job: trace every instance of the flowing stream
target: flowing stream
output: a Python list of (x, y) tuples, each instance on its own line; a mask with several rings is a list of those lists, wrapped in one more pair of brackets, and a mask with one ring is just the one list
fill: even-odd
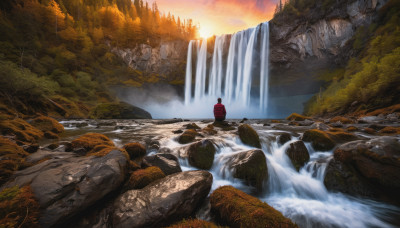
[[(256, 196), (281, 212), (302, 227), (394, 227), (399, 226), (400, 208), (387, 204), (366, 199), (351, 197), (343, 194), (328, 192), (323, 183), (325, 170), (329, 161), (332, 157), (332, 151), (326, 152), (315, 151), (310, 144), (306, 144), (310, 155), (310, 161), (297, 172), (292, 165), (285, 152), (290, 143), (300, 139), (302, 131), (293, 131), (291, 140), (283, 145), (277, 145), (276, 136), (285, 131), (274, 130), (274, 123), (269, 126), (263, 126), (262, 121), (252, 121), (252, 125), (257, 131), (262, 142), (262, 149), (267, 158), (268, 174), (268, 179), (264, 184), (264, 191)], [(158, 141), (161, 148), (169, 148), (173, 154), (178, 157), (183, 171), (196, 169), (188, 164), (186, 153), (189, 144), (183, 145), (177, 142), (178, 135), (172, 134), (172, 130), (185, 129), (184, 125), (191, 122), (183, 122), (161, 125), (155, 124), (157, 121), (141, 120), (112, 120), (108, 121), (62, 121), (67, 130), (62, 139), (69, 141), (86, 132), (96, 132), (104, 134), (111, 138), (117, 146), (121, 147), (126, 143), (138, 141), (144, 143), (149, 139)], [(234, 178), (226, 163), (228, 158), (233, 154), (254, 149), (242, 143), (235, 131), (224, 132), (219, 131), (217, 135), (205, 137), (214, 141), (217, 149), (213, 165), (210, 171), (214, 178), (212, 190), (224, 185), (231, 185), (250, 194), (254, 194), (254, 189), (244, 184), (241, 180)], [(208, 125), (207, 121), (196, 121), (195, 123), (202, 128)], [(202, 212), (198, 216), (204, 219), (209, 219), (207, 212)], [(88, 126), (77, 128), (76, 125), (83, 122), (90, 124)], [(149, 150), (147, 154), (154, 154), (158, 152)]]

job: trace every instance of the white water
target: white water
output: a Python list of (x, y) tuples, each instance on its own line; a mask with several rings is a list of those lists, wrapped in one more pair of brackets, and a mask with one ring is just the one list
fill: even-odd
[[(254, 118), (267, 118), (268, 110), (269, 54), (269, 24), (266, 22), (256, 27), (233, 34), (229, 39), (228, 35), (219, 36), (215, 38), (214, 49), (211, 59), (208, 61), (207, 48), (207, 40), (191, 41), (189, 45), (185, 86), (185, 106), (179, 109), (186, 109), (192, 110), (203, 106), (203, 111), (200, 110), (188, 117), (208, 118), (212, 117), (212, 112), (204, 107), (212, 107), (216, 103), (218, 96), (222, 98), (228, 112), (227, 118), (241, 118), (245, 117)], [(196, 55), (195, 76), (193, 79), (192, 68), (192, 45), (197, 50)], [(194, 88), (194, 94), (191, 92)]]

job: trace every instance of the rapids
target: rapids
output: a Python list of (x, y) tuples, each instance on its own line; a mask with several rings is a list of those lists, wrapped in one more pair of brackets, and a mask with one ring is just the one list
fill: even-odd
[[(310, 144), (305, 144), (310, 154), (310, 161), (297, 172), (284, 152), (290, 143), (299, 139), (303, 131), (291, 131), (292, 137), (290, 141), (281, 146), (276, 141), (276, 136), (285, 131), (273, 129), (275, 124), (268, 126), (263, 126), (262, 121), (251, 120), (250, 123), (260, 136), (263, 151), (266, 155), (269, 175), (268, 180), (264, 184), (264, 192), (256, 194), (253, 188), (245, 185), (241, 180), (234, 178), (226, 164), (226, 160), (230, 155), (255, 148), (242, 144), (235, 130), (206, 137), (213, 140), (217, 148), (213, 165), (210, 171), (214, 178), (211, 192), (220, 186), (231, 185), (250, 194), (254, 195), (280, 211), (287, 217), (291, 219), (301, 227), (395, 227), (399, 225), (400, 208), (387, 204), (366, 199), (352, 197), (339, 193), (328, 192), (323, 183), (325, 172), (328, 162), (332, 157), (332, 151), (326, 152), (315, 151)], [(176, 141), (177, 135), (171, 132), (175, 130), (184, 129), (184, 125), (191, 122), (183, 122), (159, 125), (156, 120), (121, 120), (97, 121), (91, 120), (89, 121), (61, 121), (66, 130), (61, 140), (70, 141), (78, 136), (88, 132), (97, 132), (107, 135), (116, 145), (120, 147), (129, 142), (141, 142), (145, 144), (148, 140), (157, 140), (160, 144), (160, 149), (165, 148), (171, 149), (172, 153), (178, 157), (183, 171), (197, 169), (190, 166), (187, 160), (185, 151), (190, 144), (182, 145)], [(204, 219), (209, 219), (209, 210), (206, 205), (200, 210), (197, 216)], [(207, 126), (212, 120), (194, 122), (202, 128)], [(82, 123), (88, 123), (88, 125), (80, 128), (75, 126)], [(148, 151), (150, 155), (158, 151)]]

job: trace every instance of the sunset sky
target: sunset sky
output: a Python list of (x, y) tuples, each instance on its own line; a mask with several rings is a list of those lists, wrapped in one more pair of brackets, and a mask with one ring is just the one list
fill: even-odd
[(195, 24), (200, 24), (200, 35), (210, 36), (213, 34), (217, 35), (233, 33), (247, 28), (256, 26), (260, 23), (270, 20), (273, 14), (277, 0), (149, 0), (149, 3), (157, 2), (160, 11), (166, 13), (170, 12), (177, 17), (179, 16), (184, 19), (192, 18)]

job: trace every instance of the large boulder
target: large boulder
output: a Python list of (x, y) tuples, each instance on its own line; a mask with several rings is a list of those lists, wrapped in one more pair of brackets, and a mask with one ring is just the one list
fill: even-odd
[(311, 142), (314, 149), (320, 151), (327, 151), (333, 149), (335, 145), (335, 143), (332, 139), (327, 133), (320, 130), (319, 130), (314, 129), (306, 131), (303, 135), (302, 140), (306, 142)]
[(249, 125), (247, 124), (242, 124), (244, 125), (240, 125), (238, 129), (239, 136), (241, 140), (243, 143), (253, 147), (260, 148), (261, 148), (261, 146), (259, 136), (255, 130)]
[(310, 158), (309, 153), (303, 141), (297, 141), (292, 143), (291, 143), (286, 151), (287, 156), (289, 157), (293, 165), (298, 172), (300, 168), (309, 161)]
[(140, 190), (131, 190), (126, 192), (116, 199), (113, 205), (114, 209), (112, 215), (113, 227), (162, 227), (172, 222), (177, 221), (194, 213), (195, 209), (199, 207), (208, 194), (211, 188), (213, 177), (208, 171), (189, 171), (174, 174), (154, 182)]
[(150, 166), (156, 166), (160, 168), (163, 172), (166, 175), (170, 175), (175, 173), (182, 172), (179, 162), (178, 158), (175, 156), (171, 154), (164, 153), (160, 153), (151, 156), (147, 156), (143, 158), (144, 163)]
[(249, 195), (231, 186), (224, 186), (215, 190), (210, 196), (211, 210), (217, 214), (220, 219), (231, 227), (280, 227), (282, 228), (297, 227), (291, 220), (283, 216), (282, 213), (255, 197)]
[(252, 150), (248, 151), (242, 152), (232, 155), (228, 161), (229, 168), (233, 170), (233, 177), (245, 180), (248, 184), (254, 186), (258, 189), (262, 189), (263, 184), (264, 180), (268, 177), (268, 172), (265, 154), (262, 150)]
[(142, 144), (138, 143), (129, 143), (125, 145), (124, 144), (124, 148), (129, 155), (132, 160), (140, 158), (146, 155), (146, 149)]
[(204, 169), (209, 170), (211, 167), (213, 163), (216, 150), (214, 145), (212, 141), (210, 140), (203, 140), (201, 141), (191, 145), (188, 149), (188, 156), (189, 164), (200, 169)]
[(30, 184), (33, 194), (38, 201), (42, 210), (39, 222), (42, 227), (52, 227), (67, 221), (87, 208), (95, 203), (109, 193), (115, 190), (122, 184), (126, 177), (128, 160), (125, 154), (120, 151), (115, 150), (102, 157), (92, 156), (80, 157), (72, 153), (59, 157), (55, 157), (49, 160), (44, 161), (36, 165), (15, 173), (11, 178), (1, 189), (16, 186), (22, 187)]
[(278, 143), (281, 145), (282, 145), (291, 140), (291, 135), (289, 133), (285, 132), (285, 133), (280, 134), (277, 138)]
[(97, 105), (91, 113), (90, 116), (95, 119), (152, 119), (152, 118), (151, 114), (144, 110), (138, 107), (128, 104), (124, 102), (120, 102), (118, 103), (105, 103)]

